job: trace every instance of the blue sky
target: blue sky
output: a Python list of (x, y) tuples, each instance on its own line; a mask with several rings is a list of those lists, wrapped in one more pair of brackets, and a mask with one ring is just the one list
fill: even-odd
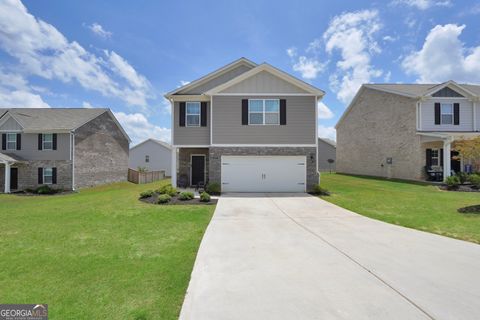
[(334, 138), (334, 126), (361, 84), (367, 82), (441, 82), (451, 79), (461, 82), (480, 83), (480, 5), (477, 1), (443, 0), (340, 1), (136, 1), (116, 0), (92, 1), (36, 0), (0, 0), (0, 107), (110, 107), (136, 143), (148, 137), (170, 140), (170, 106), (163, 98), (164, 93), (243, 56), (258, 63), (267, 62), (328, 92), (319, 107), (319, 135)]

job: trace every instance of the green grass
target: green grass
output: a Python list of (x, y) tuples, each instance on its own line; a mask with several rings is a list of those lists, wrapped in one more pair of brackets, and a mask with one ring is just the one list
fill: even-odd
[(82, 190), (78, 194), (34, 197), (0, 195), (0, 303), (48, 303), (50, 319), (177, 319), (188, 283), (200, 241), (214, 211), (214, 206), (160, 206), (143, 203), (137, 200), (140, 192), (170, 182), (166, 180), (148, 185), (138, 185), (122, 183)]
[(476, 204), (480, 204), (480, 193), (474, 193), (441, 191), (438, 187), (422, 183), (379, 179), (367, 177), (352, 176), (339, 174), (321, 174), (321, 186), (328, 189), (333, 194), (322, 198), (328, 201), (365, 216), (395, 224), (459, 239), (480, 243), (480, 214), (464, 214), (456, 212), (458, 208)]

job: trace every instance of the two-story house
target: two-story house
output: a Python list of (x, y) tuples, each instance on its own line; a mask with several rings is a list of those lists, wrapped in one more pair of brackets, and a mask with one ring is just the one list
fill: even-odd
[(214, 182), (220, 183), (223, 192), (305, 192), (318, 183), (317, 152), (317, 102), (323, 97), (324, 92), (266, 63), (258, 65), (243, 57), (199, 79), (168, 93), (165, 97), (172, 102), (172, 184), (195, 185), (199, 183)]
[(130, 139), (109, 109), (67, 109), (41, 108), (37, 109), (14, 108), (10, 109), (0, 109), (0, 134), (1, 138), (0, 161), (0, 190), (6, 193), (46, 185), (59, 189), (69, 190), (106, 183), (121, 181), (126, 181), (128, 168), (129, 143)]
[(423, 180), (437, 176), (439, 180), (466, 169), (466, 162), (458, 156), (453, 147), (455, 141), (470, 138), (480, 135), (480, 85), (458, 84), (452, 80), (441, 84), (366, 84), (361, 87), (337, 124), (337, 172), (416, 180)]

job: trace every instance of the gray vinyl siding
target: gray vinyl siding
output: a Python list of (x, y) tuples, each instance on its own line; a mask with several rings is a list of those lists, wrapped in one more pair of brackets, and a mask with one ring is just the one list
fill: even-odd
[(320, 172), (325, 172), (330, 170), (335, 171), (335, 162), (331, 164), (327, 161), (330, 159), (334, 159), (332, 160), (336, 161), (336, 147), (335, 147), (328, 143), (320, 139), (318, 139), (318, 168)]
[[(420, 127), (420, 131), (473, 131), (473, 107), (472, 103), (466, 99), (444, 99), (432, 99), (425, 101), (421, 102), (420, 112), (421, 116)], [(460, 103), (460, 125), (447, 125), (443, 124), (439, 125), (435, 125), (435, 118), (434, 105), (436, 102), (443, 103)]]
[(70, 134), (66, 133), (61, 133), (57, 134), (57, 150), (38, 150), (38, 134), (21, 133), (21, 150), (7, 150), (3, 152), (11, 154), (18, 156), (23, 159), (30, 160), (70, 160)]
[(0, 131), (3, 132), (11, 130), (12, 131), (17, 131), (22, 130), (22, 128), (15, 119), (14, 119), (10, 117), (1, 127), (0, 125)]
[(480, 103), (477, 102), (476, 105), (475, 115), (476, 117), (476, 130), (479, 131), (480, 131)]
[[(215, 96), (213, 98), (213, 144), (316, 144), (315, 129), (315, 97), (308, 96)], [(286, 99), (287, 108), (287, 125), (242, 125), (242, 99), (254, 99), (271, 98)]]
[(255, 75), (246, 79), (231, 87), (225, 89), (220, 93), (280, 93), (284, 94), (291, 93), (302, 93), (306, 94), (306, 91), (266, 71), (262, 71)]
[(179, 127), (179, 102), (175, 102), (174, 105), (174, 125), (173, 123), (174, 130), (173, 145), (210, 145), (210, 125), (211, 121), (210, 116), (210, 104), (211, 103), (207, 102), (207, 127)]
[[(165, 173), (167, 176), (171, 176), (171, 164), (172, 154), (171, 150), (153, 141), (148, 141), (144, 143), (131, 149), (129, 153), (129, 168), (135, 169), (135, 170), (139, 167), (144, 167), (151, 171), (156, 171), (165, 170)], [(146, 155), (150, 156), (149, 157), (149, 163), (145, 162)]]
[(239, 66), (227, 72), (204, 83), (189, 90), (183, 90), (177, 93), (180, 94), (201, 94), (205, 92), (238, 76), (248, 71), (253, 68), (251, 66), (243, 65), (239, 65)]

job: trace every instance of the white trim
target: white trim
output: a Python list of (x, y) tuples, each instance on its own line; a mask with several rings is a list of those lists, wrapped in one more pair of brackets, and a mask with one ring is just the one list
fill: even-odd
[[(42, 150), (40, 151), (52, 151), (54, 150), (53, 146), (53, 142), (54, 138), (53, 137), (53, 133), (42, 133)], [(51, 142), (51, 148), (45, 148), (45, 135), (51, 135), (51, 139), (50, 144)]]
[(314, 147), (318, 145), (316, 144), (213, 144), (209, 147), (293, 147)]
[(171, 143), (173, 147), (174, 139), (174, 130), (175, 124), (174, 111), (175, 113), (174, 105), (174, 101), (172, 100), (170, 100), (171, 108)]
[(213, 142), (213, 96), (210, 96), (210, 117), (209, 121), (207, 120), (207, 124), (208, 126), (208, 122), (210, 123), (210, 144), (214, 143)]
[[(53, 167), (43, 167), (42, 170), (42, 184), (45, 185), (52, 185), (53, 183)], [(47, 169), (50, 169), (51, 171), (51, 176), (50, 176), (52, 181), (48, 183), (46, 182), (45, 181), (46, 174), (45, 174)]]
[[(199, 101), (188, 101), (186, 102), (185, 103), (185, 127), (201, 127), (201, 117), (202, 113), (201, 106), (201, 102)], [(188, 113), (188, 106), (189, 102), (191, 104), (197, 104), (198, 102), (199, 112), (198, 114), (189, 113), (191, 114)], [(198, 115), (198, 125), (189, 125), (188, 122), (188, 117), (189, 115), (192, 116), (196, 116)]]
[[(319, 137), (318, 136), (318, 124), (319, 126), (318, 119), (318, 99), (319, 98), (315, 97), (315, 132), (316, 150), (316, 172), (319, 173), (318, 162), (318, 141)], [(320, 179), (320, 176), (319, 177)]]
[(212, 96), (277, 96), (275, 97), (282, 96), (313, 96), (318, 97), (318, 95), (316, 94), (302, 93), (214, 93), (216, 94), (212, 94)]
[(207, 102), (210, 100), (210, 96), (202, 94), (196, 94), (194, 95), (178, 95), (170, 96), (168, 99), (168, 100), (173, 101), (183, 102), (192, 101), (199, 102), (197, 101), (203, 102)]
[(477, 102), (475, 101), (473, 101), (472, 115), (473, 117), (473, 131), (477, 131), (477, 122), (476, 115), (477, 109), (476, 111), (477, 107)]
[(213, 145), (172, 145), (172, 148), (208, 148)]
[[(15, 120), (20, 127), (24, 128), (24, 126), (9, 112), (11, 111), (8, 111), (4, 113), (0, 119), (0, 127), (9, 119), (11, 118)], [(3, 129), (2, 132), (4, 131)]]
[(168, 149), (171, 150), (171, 145), (163, 141), (152, 138), (150, 138), (145, 140), (130, 148), (130, 152), (131, 151), (136, 148), (150, 141), (155, 143), (158, 144), (158, 145)]
[(172, 147), (171, 158), (171, 183), (173, 187), (177, 187), (177, 149), (176, 147)]
[[(440, 103), (440, 125), (454, 125), (454, 103)], [(448, 106), (446, 105), (451, 106), (451, 113), (444, 113), (443, 110), (443, 106)], [(444, 115), (449, 116), (451, 116), (451, 122), (449, 123), (444, 123), (443, 118)]]
[(439, 97), (427, 96), (428, 100), (465, 100), (470, 101), (473, 100), (465, 97)]
[[(10, 151), (17, 150), (18, 144), (17, 133), (11, 132), (7, 132), (6, 135), (6, 151)], [(9, 141), (9, 135), (14, 135), (15, 139), (15, 141)], [(13, 149), (8, 147), (9, 143), (15, 143), (15, 147)]]
[[(278, 126), (280, 125), (280, 99), (248, 99), (248, 125), (255, 126), (263, 125), (264, 126), (269, 126), (273, 125)], [(263, 123), (254, 124), (250, 123), (250, 101), (252, 100), (259, 101), (263, 101), (262, 104), (263, 112), (262, 110), (263, 119)], [(265, 109), (267, 100), (274, 101), (278, 101), (278, 112), (267, 112)], [(266, 113), (274, 114), (278, 114), (278, 123), (265, 123)], [(259, 114), (261, 112), (251, 112)]]
[(22, 133), (25, 131), (19, 130), (0, 130), (0, 133)]
[[(477, 95), (469, 90), (463, 87), (459, 84), (452, 80), (449, 80), (449, 81), (439, 84), (430, 89), (426, 92), (425, 92), (423, 96), (431, 96), (435, 93), (446, 87), (448, 87), (453, 90), (456, 91), (462, 91), (468, 95), (472, 97), (477, 97)], [(457, 90), (455, 90), (450, 86), (456, 87)], [(431, 97), (434, 98), (438, 98), (436, 97)], [(464, 98), (466, 97), (461, 97)]]
[(9, 162), (7, 161), (3, 164), (5, 164), (5, 178), (4, 193), (9, 193), (11, 192), (10, 188), (11, 176), (11, 166)]
[(204, 154), (190, 154), (190, 185), (191, 187), (193, 185), (192, 180), (193, 176), (192, 175), (193, 164), (192, 163), (193, 156), (200, 156), (204, 157), (204, 185), (206, 182), (206, 155)]

